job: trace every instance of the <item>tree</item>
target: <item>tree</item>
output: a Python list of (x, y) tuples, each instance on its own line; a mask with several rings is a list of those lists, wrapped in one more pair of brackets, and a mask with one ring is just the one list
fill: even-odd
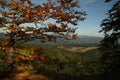
[(105, 2), (109, 2), (113, 0), (105, 0)]
[(104, 37), (102, 41), (101, 42), (101, 50), (103, 53), (102, 58), (102, 62), (105, 62), (107, 58), (110, 58), (115, 60), (117, 61), (112, 63), (116, 64), (114, 63), (118, 64), (116, 65), (120, 64), (119, 59), (120, 61), (120, 56), (119, 52), (120, 54), (120, 48), (119, 50), (120, 44), (120, 23), (119, 25), (120, 19), (120, 1), (118, 0), (108, 12), (108, 14), (107, 12), (108, 17), (102, 21), (101, 25), (102, 29), (101, 28), (100, 32), (103, 32), (105, 36)]
[[(84, 16), (86, 15), (85, 12), (78, 11), (77, 8), (79, 8), (79, 1), (77, 0), (59, 0), (52, 2), (54, 1), (49, 0), (41, 5), (36, 5), (32, 3), (32, 0), (9, 0), (6, 2), (3, 0), (2, 1), (0, 0), (0, 7), (1, 5), (0, 12), (0, 27), (6, 27), (6, 29), (8, 32), (9, 40), (7, 40), (8, 44), (8, 48), (5, 48), (8, 50), (9, 48), (9, 56), (8, 58), (10, 63), (13, 63), (13, 58), (12, 58), (14, 51), (15, 47), (15, 43), (19, 41), (28, 41), (33, 39), (38, 38), (44, 41), (47, 37), (50, 41), (52, 37), (53, 38), (56, 39), (57, 37), (53, 35), (45, 34), (47, 32), (52, 32), (55, 34), (62, 35), (62, 37), (68, 38), (66, 39), (76, 38), (75, 29), (77, 28), (72, 28), (68, 26), (71, 25), (75, 26), (80, 21), (84, 21), (85, 17)], [(40, 25), (44, 21), (51, 19), (52, 17), (52, 20), (56, 20), (56, 22), (55, 24), (51, 23), (48, 23), (44, 28), (38, 25), (39, 23)], [(21, 26), (21, 24), (25, 24), (26, 23), (34, 23), (35, 25), (35, 27), (27, 26)], [(71, 35), (71, 37), (70, 38), (67, 36), (69, 36)], [(57, 25), (59, 24), (60, 26)], [(72, 35), (70, 34), (72, 33)], [(67, 34), (64, 34), (65, 33)]]

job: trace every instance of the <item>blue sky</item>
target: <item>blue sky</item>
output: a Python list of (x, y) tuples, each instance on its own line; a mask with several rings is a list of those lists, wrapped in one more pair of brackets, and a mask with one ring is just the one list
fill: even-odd
[[(79, 22), (77, 26), (79, 27), (77, 31), (75, 32), (78, 33), (80, 35), (86, 35), (99, 36), (103, 36), (103, 35), (102, 33), (98, 33), (98, 32), (101, 28), (100, 29), (100, 24), (103, 19), (107, 17), (106, 13), (110, 8), (111, 10), (112, 5), (118, 0), (112, 0), (112, 1), (108, 3), (104, 3), (104, 0), (78, 0), (80, 1), (79, 3), (81, 7), (80, 6), (80, 11), (85, 11), (87, 14), (86, 18), (88, 18), (83, 22)], [(32, 0), (34, 3), (39, 4), (40, 4), (47, 1), (48, 0)]]
[(82, 35), (86, 35), (99, 36), (104, 36), (102, 35), (104, 34), (100, 33), (97, 32), (101, 29), (100, 26), (101, 21), (107, 17), (107, 15), (106, 14), (109, 9), (111, 9), (111, 8), (113, 5), (117, 0), (114, 0), (108, 3), (104, 3), (104, 0), (80, 0), (80, 4), (81, 6), (80, 10), (81, 10), (85, 11), (88, 15), (85, 17), (87, 18), (84, 22), (80, 22), (78, 26), (79, 26), (79, 29), (77, 30), (78, 34)]
[[(100, 29), (100, 24), (102, 20), (106, 18), (107, 16), (106, 14), (109, 9), (111, 9), (111, 8), (113, 5), (117, 0), (114, 0), (108, 3), (105, 3), (104, 0), (79, 0), (79, 3), (81, 7), (80, 6), (80, 11), (85, 11), (87, 14), (86, 18), (88, 18), (83, 22), (79, 22), (77, 26), (79, 27), (77, 31), (75, 32), (78, 33), (80, 35), (84, 35), (99, 36), (103, 36), (103, 35), (102, 33), (98, 33), (101, 28)], [(33, 0), (33, 2), (38, 4), (41, 3), (40, 0)], [(42, 0), (42, 2), (44, 2), (47, 0)]]

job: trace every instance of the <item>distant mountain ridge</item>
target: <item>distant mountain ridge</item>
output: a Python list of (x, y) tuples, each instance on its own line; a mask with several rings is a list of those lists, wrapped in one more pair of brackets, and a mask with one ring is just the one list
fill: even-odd
[(80, 37), (79, 35), (78, 41), (86, 43), (100, 43), (100, 41), (104, 38), (102, 37), (94, 36), (82, 35)]
[(78, 44), (82, 45), (87, 44), (97, 44), (95, 45), (100, 44), (100, 41), (104, 38), (95, 36), (82, 35), (79, 35), (78, 39), (74, 40), (64, 40), (66, 39), (58, 40), (58, 41), (62, 42), (63, 40), (63, 44), (64, 43), (68, 44), (66, 43), (73, 44)]
[[(82, 45), (87, 44), (100, 44), (100, 42), (103, 38), (104, 37), (93, 36), (83, 35), (79, 35), (78, 39), (74, 40), (67, 40), (63, 38), (58, 38), (56, 42), (48, 42), (48, 41), (44, 43), (57, 44), (61, 44), (59, 43), (68, 44), (78, 44)], [(37, 40), (29, 41), (29, 43), (37, 43), (35, 44), (41, 43), (39, 39), (35, 39)], [(4, 33), (0, 33), (0, 38), (6, 38), (5, 34)]]

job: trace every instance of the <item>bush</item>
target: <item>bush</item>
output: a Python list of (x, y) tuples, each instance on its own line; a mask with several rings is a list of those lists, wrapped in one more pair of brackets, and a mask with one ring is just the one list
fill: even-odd
[(0, 76), (1, 76), (5, 75), (7, 67), (7, 64), (4, 60), (0, 59)]

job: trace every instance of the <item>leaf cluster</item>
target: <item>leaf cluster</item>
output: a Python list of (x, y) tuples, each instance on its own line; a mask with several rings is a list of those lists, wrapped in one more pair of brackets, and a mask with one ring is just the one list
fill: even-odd
[[(120, 58), (118, 54), (119, 52), (120, 54), (119, 50), (120, 42), (120, 23), (119, 25), (120, 19), (120, 1), (118, 0), (108, 12), (108, 14), (107, 12), (108, 17), (102, 21), (101, 26), (102, 29), (99, 31), (104, 33), (104, 38), (101, 42), (101, 50), (103, 54), (102, 59), (103, 57), (103, 63), (105, 61), (107, 57), (110, 57), (115, 59), (116, 58)], [(116, 57), (112, 57), (116, 55), (117, 55)]]
[[(67, 28), (71, 28), (68, 25), (68, 24), (77, 25), (78, 21), (84, 21), (85, 19), (84, 15), (85, 16), (86, 15), (85, 12), (78, 11), (76, 8), (77, 7), (79, 7), (79, 1), (77, 0), (76, 1), (70, 0), (71, 1), (58, 0), (58, 2), (53, 2), (49, 0), (41, 5), (37, 5), (32, 3), (32, 0), (10, 0), (9, 2), (5, 3), (1, 1), (0, 4), (0, 5), (4, 7), (4, 10), (2, 7), (0, 10), (1, 17), (0, 18), (1, 23), (0, 24), (1, 27), (7, 27), (6, 30), (8, 30), (10, 33), (13, 32), (15, 37), (15, 35), (17, 35), (21, 34), (25, 33), (24, 34), (25, 39), (26, 37), (26, 27), (28, 28), (28, 26), (24, 27), (26, 26), (21, 26), (21, 24), (30, 23), (34, 23), (36, 27), (28, 30), (32, 32), (33, 34), (35, 29), (36, 33), (36, 35), (38, 34), (43, 34), (43, 32), (41, 33), (41, 29), (43, 29), (45, 33), (46, 32), (58, 32), (56, 33), (62, 32), (66, 32), (70, 30)], [(55, 24), (50, 23), (49, 22), (48, 27), (42, 28), (41, 27), (36, 24), (38, 24), (43, 21), (50, 19), (50, 18), (55, 19), (58, 25), (59, 24), (62, 26), (58, 26)], [(30, 25), (29, 27), (31, 27)], [(24, 35), (20, 35), (22, 36)], [(33, 36), (35, 37), (35, 35)], [(42, 39), (42, 36), (41, 37)]]

